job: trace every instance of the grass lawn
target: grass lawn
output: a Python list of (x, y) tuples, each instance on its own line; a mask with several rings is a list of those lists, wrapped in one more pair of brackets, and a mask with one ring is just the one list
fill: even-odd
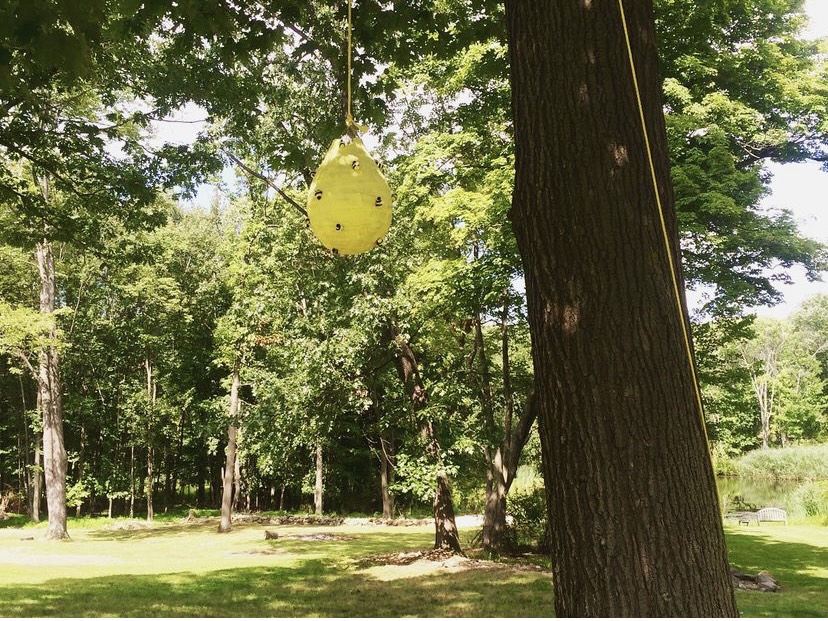
[[(267, 526), (280, 533), (280, 539), (264, 541), (264, 526), (236, 526), (230, 534), (216, 534), (217, 519), (202, 525), (164, 524), (143, 531), (70, 528), (71, 542), (42, 541), (43, 529), (0, 529), (0, 615), (13, 617), (50, 616), (87, 617), (114, 616), (145, 617), (217, 616), (226, 617), (335, 617), (462, 616), (485, 617), (516, 616), (548, 616), (552, 609), (551, 574), (492, 564), (465, 570), (422, 561), (400, 566), (362, 566), (356, 559), (373, 554), (427, 549), (433, 541), (432, 527), (339, 526), (333, 527)], [(284, 537), (329, 532), (349, 539), (309, 541)]]
[[(45, 525), (34, 528), (0, 528), (0, 615), (14, 617), (91, 617), (114, 616), (145, 617), (289, 617), (293, 616), (358, 617), (408, 616), (427, 617), (536, 617), (552, 615), (551, 574), (492, 563), (479, 563), (470, 567), (420, 560), (407, 565), (367, 564), (359, 560), (369, 555), (427, 549), (432, 541), (432, 527), (343, 526), (327, 527), (242, 525), (225, 535), (216, 534), (217, 519), (202, 524), (156, 523), (152, 528), (138, 530), (110, 529), (105, 521), (70, 523), (71, 542), (42, 541)], [(828, 526), (814, 525), (727, 526), (731, 562), (748, 572), (768, 571), (780, 581), (784, 590), (778, 593), (736, 592), (742, 616), (759, 617), (828, 616)], [(337, 540), (305, 540), (288, 538), (323, 533), (339, 536)], [(279, 540), (264, 540), (264, 528), (281, 533)]]
[(828, 617), (828, 525), (810, 524), (764, 524), (760, 526), (726, 526), (730, 563), (750, 573), (757, 573), (764, 569), (779, 581), (782, 590), (775, 593), (737, 591), (737, 601), (741, 615), (747, 617)]

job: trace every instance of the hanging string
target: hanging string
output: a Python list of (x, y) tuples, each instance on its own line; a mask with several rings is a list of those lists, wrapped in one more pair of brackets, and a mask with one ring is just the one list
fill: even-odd
[(353, 28), (352, 23), (352, 0), (348, 0), (348, 16), (347, 39), (347, 109), (345, 121), (349, 134), (355, 135), (367, 131), (367, 127), (356, 123), (352, 115), (352, 32)]
[(684, 346), (691, 373), (695, 394), (697, 407), (708, 450), (708, 455), (710, 459), (709, 442), (704, 415), (704, 409), (699, 381), (691, 344), (691, 339), (684, 313), (681, 292), (678, 280), (676, 265), (673, 258), (673, 253), (659, 190), (656, 171), (645, 118), (643, 105), (625, 12), (623, 0), (618, 0), (621, 17), (639, 115), (648, 161), (652, 183), (660, 221), (662, 234), (668, 259), (675, 300), (683, 335)]
[(352, 0), (348, 0), (348, 19), (347, 42), (347, 105), (346, 124), (350, 125), (353, 123), (352, 110), (352, 85), (351, 87), (352, 74)]

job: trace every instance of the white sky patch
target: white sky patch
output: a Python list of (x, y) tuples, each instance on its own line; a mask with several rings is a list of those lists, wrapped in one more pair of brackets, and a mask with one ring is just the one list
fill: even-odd
[(151, 142), (155, 147), (165, 143), (178, 145), (191, 144), (195, 141), (199, 133), (206, 128), (207, 111), (193, 103), (188, 103), (185, 107), (181, 108), (167, 119), (152, 121), (153, 135)]
[(806, 0), (805, 5), (805, 11), (809, 19), (809, 24), (805, 31), (806, 36), (813, 38), (823, 37), (828, 36), (828, 0)]

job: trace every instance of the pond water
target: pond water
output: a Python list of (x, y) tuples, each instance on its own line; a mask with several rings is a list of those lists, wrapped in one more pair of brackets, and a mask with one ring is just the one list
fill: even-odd
[(721, 477), (716, 480), (722, 511), (726, 513), (731, 511), (748, 510), (754, 510), (764, 507), (777, 507), (784, 508), (791, 492), (796, 486), (796, 482), (781, 483), (773, 480), (754, 479), (741, 477)]

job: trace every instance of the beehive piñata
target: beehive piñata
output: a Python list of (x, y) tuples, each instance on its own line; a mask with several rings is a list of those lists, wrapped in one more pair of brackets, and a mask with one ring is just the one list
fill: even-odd
[(310, 186), (307, 201), (307, 211), (311, 228), (321, 243), (336, 254), (345, 255), (363, 253), (377, 246), (389, 230), (392, 217), (392, 197), (387, 181), (359, 138), (344, 137), (333, 141), (316, 173)]

